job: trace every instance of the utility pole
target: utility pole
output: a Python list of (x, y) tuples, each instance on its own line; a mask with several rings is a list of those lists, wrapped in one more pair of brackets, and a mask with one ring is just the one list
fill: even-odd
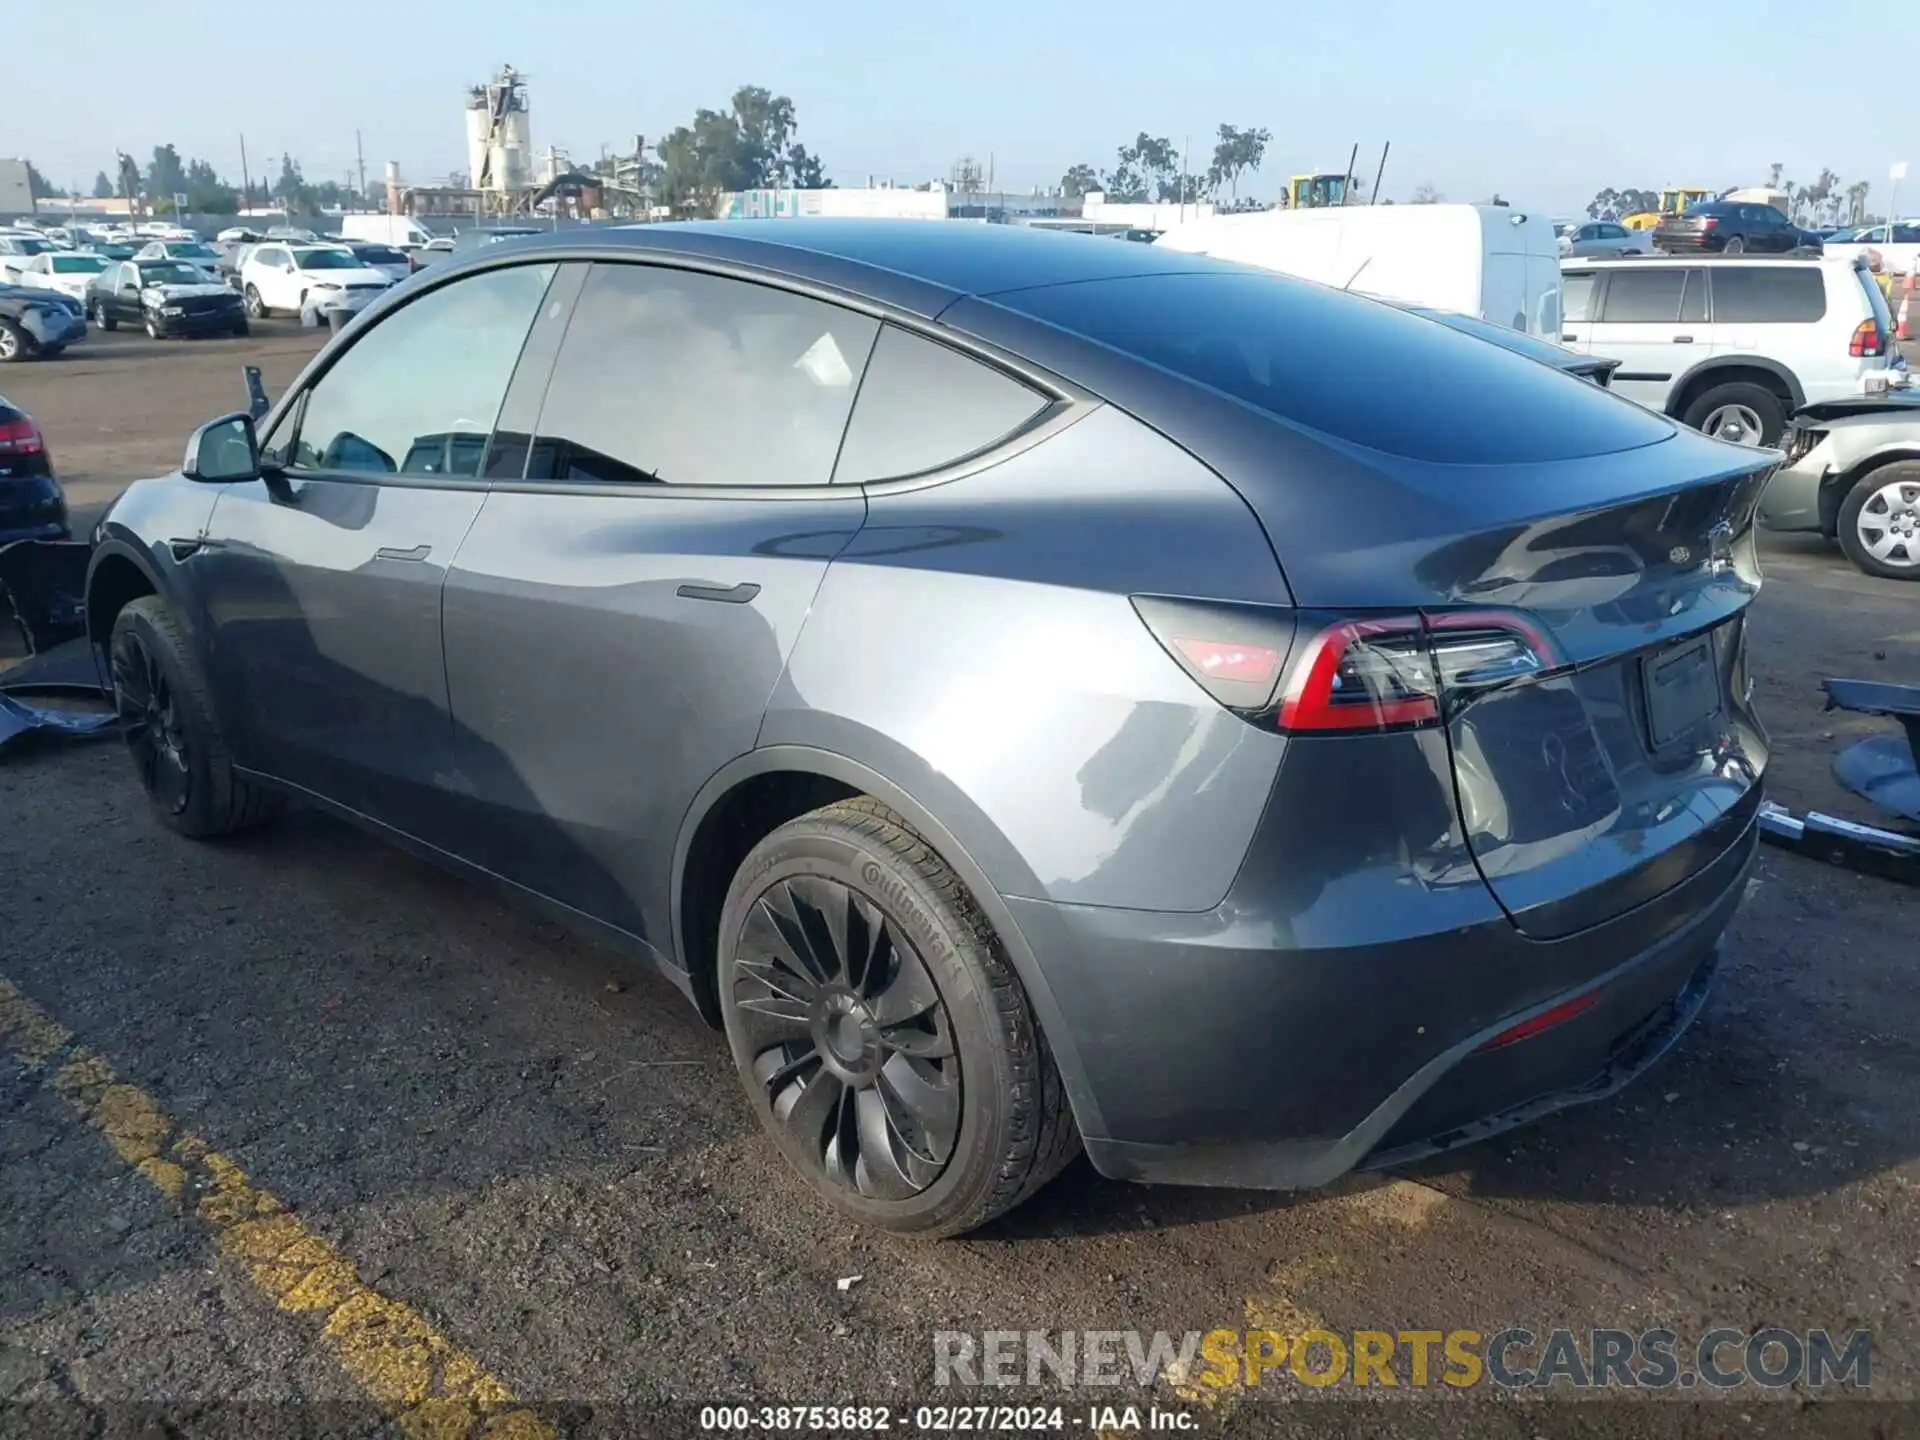
[(244, 132), (239, 135), (241, 161), (243, 173), (243, 194), (241, 208), (243, 213), (251, 208), (250, 174), (248, 168)]
[(1183, 146), (1179, 196), (1180, 204), (1180, 219), (1184, 223), (1187, 196), (1191, 138), (1189, 134), (1183, 138)]
[(366, 177), (362, 139), (360, 130), (356, 128), (356, 154), (359, 198), (364, 199), (366, 192)]

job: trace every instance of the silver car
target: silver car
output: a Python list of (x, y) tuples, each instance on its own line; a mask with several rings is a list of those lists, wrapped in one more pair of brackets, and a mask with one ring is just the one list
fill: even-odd
[(1650, 254), (1653, 250), (1650, 232), (1636, 232), (1612, 221), (1592, 221), (1581, 224), (1561, 226), (1558, 233), (1559, 253), (1564, 257), (1619, 256), (1633, 254)]
[(1837, 540), (1850, 560), (1864, 573), (1889, 579), (1920, 580), (1920, 459), (1920, 394), (1900, 390), (1889, 394), (1828, 401), (1801, 407), (1780, 442), (1787, 459), (1765, 490), (1758, 512), (1759, 525), (1773, 531), (1818, 533)]

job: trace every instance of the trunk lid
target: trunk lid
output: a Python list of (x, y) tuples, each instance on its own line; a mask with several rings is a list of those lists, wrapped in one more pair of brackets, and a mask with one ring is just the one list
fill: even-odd
[[(1780, 453), (1727, 446), (1685, 433), (1643, 449), (1538, 465), (1478, 467), (1448, 474), (1418, 462), (1388, 463), (1359, 501), (1359, 512), (1397, 517), (1370, 536), (1338, 524), (1323, 545), (1287, 545), (1288, 528), (1270, 524), (1290, 584), (1304, 605), (1418, 609), (1427, 626), (1464, 834), (1482, 876), (1518, 928), (1535, 939), (1563, 937), (1643, 904), (1708, 866), (1743, 834), (1757, 809), (1767, 749), (1747, 683), (1745, 613), (1761, 583), (1754, 552), (1753, 514)], [(1489, 631), (1541, 652), (1536, 670), (1486, 663)], [(1424, 525), (1423, 539), (1391, 537)]]

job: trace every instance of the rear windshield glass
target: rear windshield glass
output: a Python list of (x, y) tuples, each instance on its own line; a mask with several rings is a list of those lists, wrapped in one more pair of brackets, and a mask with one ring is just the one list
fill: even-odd
[(1067, 284), (999, 294), (992, 301), (1128, 354), (1302, 427), (1357, 445), (1420, 460), (1467, 464), (1521, 463), (1611, 452), (1657, 442), (1671, 433), (1666, 421), (1593, 385), (1388, 304), (1277, 276), (1217, 272), (1151, 275)]

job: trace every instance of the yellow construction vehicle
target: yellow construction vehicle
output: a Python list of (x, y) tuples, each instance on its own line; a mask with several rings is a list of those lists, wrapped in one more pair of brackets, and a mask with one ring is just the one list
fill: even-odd
[(1619, 223), (1631, 230), (1642, 231), (1653, 229), (1664, 218), (1681, 214), (1693, 205), (1711, 198), (1715, 192), (1699, 187), (1667, 187), (1660, 192), (1658, 211), (1643, 211), (1623, 216)]
[(1333, 207), (1344, 205), (1348, 200), (1349, 175), (1345, 172), (1335, 172), (1293, 176), (1290, 182), (1288, 206), (1295, 209)]

